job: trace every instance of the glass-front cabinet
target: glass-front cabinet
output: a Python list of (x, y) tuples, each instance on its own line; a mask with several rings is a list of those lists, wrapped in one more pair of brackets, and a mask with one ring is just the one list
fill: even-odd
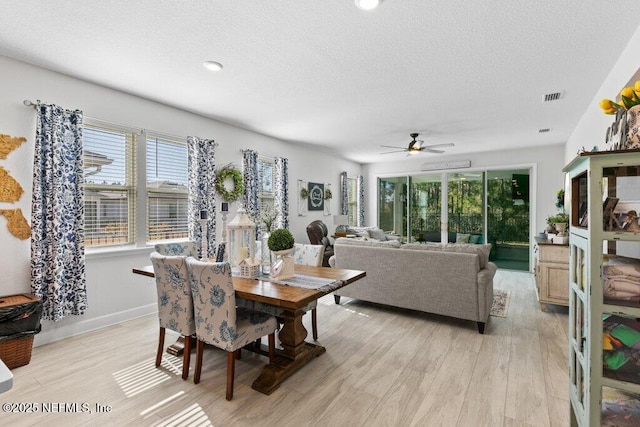
[(635, 151), (584, 153), (572, 161), (564, 170), (567, 174), (567, 192), (570, 202), (570, 265), (569, 270), (570, 292), (569, 363), (571, 414), (572, 425), (589, 426), (640, 426), (640, 223), (637, 216), (640, 211), (640, 151)]

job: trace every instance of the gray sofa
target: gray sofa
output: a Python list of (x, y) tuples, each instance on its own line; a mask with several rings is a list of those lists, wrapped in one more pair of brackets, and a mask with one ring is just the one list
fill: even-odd
[(396, 241), (382, 241), (339, 238), (334, 244), (334, 255), (329, 263), (336, 268), (366, 270), (366, 277), (334, 292), (335, 300), (338, 305), (341, 295), (371, 302), (475, 321), (481, 334), (489, 317), (493, 298), (493, 278), (497, 269), (496, 265), (488, 261), (491, 245), (465, 244), (408, 244), (402, 245)]

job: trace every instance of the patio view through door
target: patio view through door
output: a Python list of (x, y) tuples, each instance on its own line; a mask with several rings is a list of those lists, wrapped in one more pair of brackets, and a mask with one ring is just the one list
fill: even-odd
[(378, 226), (387, 231), (393, 230), (406, 242), (434, 241), (450, 242), (463, 241), (471, 243), (492, 243), (490, 259), (501, 268), (520, 270), (529, 270), (530, 213), (529, 196), (529, 169), (524, 169), (451, 172), (378, 178)]

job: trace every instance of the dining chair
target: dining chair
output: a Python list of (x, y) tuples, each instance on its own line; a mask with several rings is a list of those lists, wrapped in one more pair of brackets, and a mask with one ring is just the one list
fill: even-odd
[(191, 256), (197, 258), (198, 254), (196, 242), (192, 241), (185, 241), (187, 242), (163, 243), (155, 244), (154, 246), (156, 253), (157, 251), (160, 255), (171, 256)]
[[(323, 265), (324, 253), (324, 245), (318, 245), (304, 244), (294, 243), (294, 251), (293, 255), (295, 264), (313, 266), (317, 266), (319, 267)], [(318, 339), (317, 322), (317, 302), (313, 301), (316, 303), (311, 310), (312, 322), (312, 333), (314, 341)]]
[(182, 379), (187, 379), (189, 370), (191, 347), (191, 336), (195, 334), (194, 310), (187, 264), (185, 256), (167, 256), (154, 252), (150, 256), (154, 271), (158, 298), (158, 313), (160, 329), (159, 334), (159, 341), (156, 358), (156, 367), (160, 366), (164, 347), (165, 332), (167, 328), (177, 332), (185, 337), (184, 343)]
[(197, 342), (196, 355), (196, 365), (194, 375), (194, 383), (200, 383), (204, 345), (209, 344), (217, 347), (227, 352), (227, 366), (226, 399), (231, 400), (233, 396), (235, 361), (239, 356), (239, 350), (244, 346), (254, 342), (263, 336), (268, 335), (269, 345), (269, 358), (271, 362), (275, 357), (275, 333), (277, 326), (276, 318), (268, 314), (237, 308), (234, 288), (232, 283), (231, 268), (229, 262), (207, 262), (199, 261), (193, 258), (187, 258), (187, 264), (189, 271), (194, 307)]

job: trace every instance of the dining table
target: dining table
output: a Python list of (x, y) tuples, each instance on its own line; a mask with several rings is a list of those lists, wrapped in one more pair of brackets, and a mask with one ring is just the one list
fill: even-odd
[[(302, 320), (305, 310), (309, 304), (325, 295), (367, 276), (365, 271), (299, 265), (294, 266), (295, 278), (278, 280), (268, 277), (250, 278), (233, 276), (232, 281), (236, 296), (278, 307), (282, 310), (280, 317), (284, 323), (278, 334), (281, 346), (276, 352), (276, 357), (267, 364), (252, 385), (253, 389), (268, 395), (275, 391), (283, 381), (308, 363), (314, 358), (326, 352), (326, 348), (319, 344), (306, 341), (307, 333)], [(329, 281), (331, 285), (314, 288), (299, 283), (301, 278), (306, 277)], [(155, 278), (152, 265), (132, 269), (133, 273)]]

